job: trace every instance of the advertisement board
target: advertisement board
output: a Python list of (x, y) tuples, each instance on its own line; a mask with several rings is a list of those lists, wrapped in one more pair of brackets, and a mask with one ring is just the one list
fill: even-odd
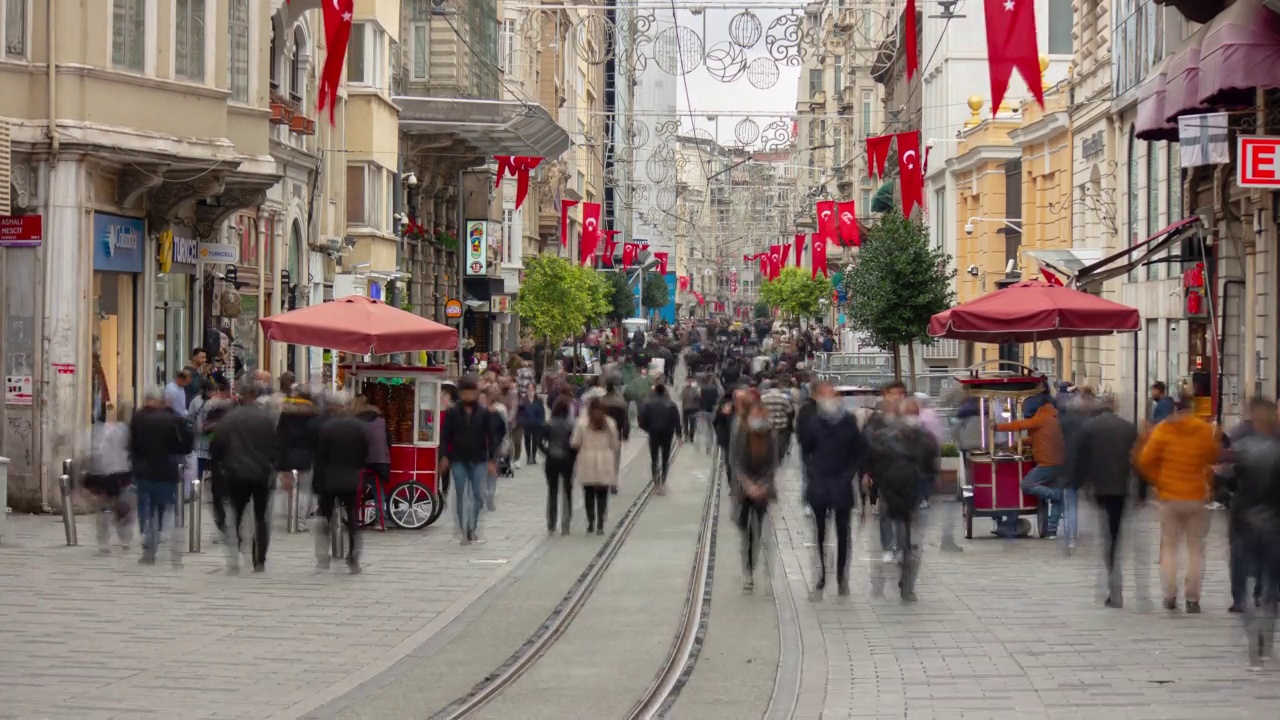
[(465, 223), (463, 240), (465, 256), (465, 276), (483, 276), (487, 274), (488, 257), (489, 227), (488, 221), (480, 220), (470, 220)]

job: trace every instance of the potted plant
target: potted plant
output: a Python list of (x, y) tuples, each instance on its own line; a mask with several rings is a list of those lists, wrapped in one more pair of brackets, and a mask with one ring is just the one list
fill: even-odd
[(937, 493), (946, 496), (954, 496), (957, 491), (958, 476), (961, 460), (959, 449), (953, 442), (945, 442), (940, 449), (941, 460), (938, 481)]
[(456, 251), (458, 247), (457, 238), (452, 232), (444, 228), (438, 228), (436, 232), (435, 243), (446, 251)]

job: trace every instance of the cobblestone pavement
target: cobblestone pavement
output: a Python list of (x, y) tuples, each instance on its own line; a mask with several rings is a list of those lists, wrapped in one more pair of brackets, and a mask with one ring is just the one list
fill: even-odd
[[(182, 568), (168, 566), (164, 553), (156, 567), (139, 566), (137, 550), (98, 557), (90, 517), (79, 517), (80, 547), (65, 547), (61, 522), (52, 516), (11, 516), (12, 537), (0, 551), (0, 718), (129, 718), (293, 718), (310, 711), (391, 666), (448, 623), (545, 541), (545, 486), (540, 465), (519, 470), (515, 479), (500, 481), (496, 511), (481, 517), (482, 544), (463, 548), (455, 541), (450, 511), (427, 530), (366, 533), (362, 575), (349, 576), (340, 562), (328, 573), (315, 570), (311, 533), (288, 535), (277, 518), (266, 573), (226, 576), (224, 547), (212, 544), (213, 524), (206, 507), (204, 554), (186, 556)], [(626, 450), (628, 461), (643, 449), (644, 440), (633, 438)]]
[(959, 540), (965, 552), (943, 554), (938, 551), (941, 512), (960, 513), (956, 503), (936, 503), (928, 521), (918, 605), (903, 605), (898, 598), (895, 569), (883, 598), (873, 594), (873, 578), (880, 569), (879, 537), (874, 516), (855, 530), (851, 596), (814, 601), (802, 593), (813, 585), (816, 563), (811, 519), (803, 515), (796, 467), (791, 465), (775, 527), (781, 559), (792, 582), (804, 650), (800, 696), (793, 718), (1197, 718), (1275, 718), (1278, 670), (1248, 673), (1241, 621), (1228, 613), (1226, 513), (1214, 513), (1201, 615), (1171, 614), (1139, 603), (1133, 577), (1144, 576), (1149, 598), (1159, 599), (1155, 510), (1147, 507), (1137, 516), (1126, 562), (1126, 607), (1118, 611), (1101, 607), (1097, 517), (1082, 504), (1083, 541), (1071, 557), (1061, 556), (1054, 541), (1034, 539), (1006, 541), (989, 536), (990, 521), (975, 522), (975, 540)]

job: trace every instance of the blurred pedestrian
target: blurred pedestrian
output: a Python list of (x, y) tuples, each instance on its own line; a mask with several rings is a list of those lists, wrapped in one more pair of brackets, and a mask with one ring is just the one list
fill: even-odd
[[(995, 424), (995, 432), (1010, 432), (1027, 431), (1035, 466), (1020, 482), (1023, 491), (1038, 498), (1048, 506), (1047, 535), (1052, 537), (1057, 535), (1059, 522), (1064, 513), (1063, 479), (1060, 471), (1065, 458), (1065, 448), (1057, 409), (1049, 399), (1037, 405), (1032, 416), (1027, 419)], [(1068, 516), (1067, 521), (1068, 539), (1075, 522), (1075, 516)]]
[(746, 593), (754, 590), (754, 574), (763, 540), (763, 522), (769, 503), (776, 499), (776, 473), (780, 464), (779, 445), (768, 408), (761, 403), (753, 403), (748, 410), (746, 422), (735, 428), (728, 453), (729, 463), (734, 469), (734, 482), (729, 487), (736, 506), (737, 524), (742, 533), (743, 588)]
[(774, 431), (774, 435), (778, 443), (778, 454), (780, 461), (786, 458), (790, 447), (792, 434), (795, 422), (795, 408), (790, 391), (783, 385), (770, 382), (764, 386), (762, 402), (769, 411), (769, 415)]
[(489, 410), (480, 404), (476, 378), (466, 375), (458, 381), (459, 402), (449, 408), (442, 424), (441, 446), (445, 449), (445, 455), (440, 467), (451, 471), (455, 490), (455, 511), (464, 546), (478, 541), (478, 522), (483, 501), (484, 487), (490, 475), (496, 475), (496, 464), (500, 441), (494, 419)]
[(562, 396), (553, 403), (551, 418), (539, 437), (544, 455), (544, 468), (547, 486), (547, 532), (554, 532), (559, 518), (562, 535), (569, 535), (571, 526), (573, 477), (576, 452), (572, 445), (574, 421), (570, 413), (570, 401)]
[(866, 451), (865, 466), (868, 474), (879, 487), (881, 534), (887, 526), (892, 549), (886, 549), (883, 565), (898, 561), (901, 566), (899, 587), (903, 603), (916, 601), (915, 584), (922, 556), (919, 531), (913, 539), (913, 531), (921, 497), (933, 481), (938, 461), (938, 445), (936, 439), (922, 427), (919, 402), (906, 397), (866, 433)]
[(849, 594), (848, 573), (850, 534), (850, 517), (855, 498), (854, 479), (864, 468), (864, 443), (855, 418), (847, 412), (830, 381), (818, 381), (813, 388), (813, 395), (819, 410), (798, 430), (801, 450), (806, 466), (806, 500), (813, 509), (819, 565), (819, 575), (815, 590), (819, 594), (826, 590), (827, 562), (825, 551), (828, 517), (833, 517), (836, 531), (836, 571), (839, 594)]
[[(201, 394), (190, 404), (189, 415), (195, 437), (195, 448), (197, 475), (209, 486), (215, 525), (219, 536), (225, 535), (227, 495), (225, 485), (220, 475), (213, 473), (210, 458), (210, 445), (218, 423), (234, 406), (226, 379), (220, 374), (215, 374), (204, 383)], [(214, 542), (220, 542), (220, 537)]]
[(160, 390), (147, 393), (145, 405), (134, 414), (129, 427), (130, 464), (136, 480), (138, 511), (142, 535), (142, 564), (153, 564), (167, 523), (172, 564), (181, 564), (180, 536), (176, 529), (176, 512), (182, 478), (180, 467), (181, 458), (193, 450), (194, 440), (189, 424), (169, 406)]
[(246, 510), (252, 502), (253, 534), (251, 557), (254, 572), (263, 572), (270, 539), (270, 499), (273, 473), (276, 468), (278, 445), (274, 424), (267, 409), (259, 403), (259, 386), (255, 383), (241, 387), (238, 405), (220, 421), (210, 446), (211, 461), (215, 473), (222, 474), (234, 513), (224, 541), (228, 555), (228, 573), (239, 573)]
[(655, 385), (651, 396), (643, 402), (638, 415), (638, 422), (640, 429), (647, 433), (651, 464), (651, 476), (656, 495), (666, 495), (667, 491), (666, 484), (672, 447), (674, 439), (680, 428), (680, 418), (678, 409), (668, 396), (666, 386), (660, 383)]
[(524, 454), (529, 465), (536, 465), (538, 449), (540, 445), (541, 436), (547, 421), (547, 411), (542, 399), (538, 396), (536, 384), (530, 382), (524, 389), (516, 416), (516, 424), (523, 438)]
[(697, 419), (700, 402), (700, 390), (695, 376), (690, 373), (686, 379), (686, 385), (681, 391), (680, 404), (682, 423), (682, 435), (685, 442), (690, 443), (694, 442), (697, 426)]
[[(1280, 568), (1267, 568), (1270, 556), (1265, 546), (1280, 529), (1272, 525), (1280, 519), (1268, 516), (1272, 500), (1268, 496), (1280, 490), (1272, 485), (1280, 467), (1280, 433), (1277, 428), (1277, 411), (1275, 403), (1265, 398), (1254, 398), (1249, 404), (1248, 427), (1235, 429), (1231, 447), (1232, 466), (1231, 480), (1234, 486), (1234, 494), (1229, 511), (1229, 571), (1232, 602), (1229, 612), (1244, 614), (1253, 598), (1255, 607), (1263, 600), (1268, 584), (1280, 583), (1280, 576), (1266, 577)], [(1252, 596), (1248, 587), (1250, 579), (1255, 581)]]
[(353, 415), (345, 399), (341, 397), (328, 402), (327, 417), (317, 428), (314, 486), (318, 495), (317, 530), (314, 540), (318, 567), (323, 570), (329, 568), (331, 548), (330, 537), (337, 507), (341, 506), (347, 527), (348, 544), (346, 561), (350, 574), (360, 573), (360, 527), (359, 500), (360, 476), (370, 461), (372, 446), (370, 439), (370, 423)]
[(131, 526), (133, 511), (129, 490), (131, 484), (130, 437), (126, 405), (117, 407), (115, 416), (102, 423), (95, 423), (92, 428), (92, 451), (88, 473), (83, 483), (94, 499), (97, 537), (100, 555), (110, 555), (110, 527), (114, 521), (117, 539), (123, 551), (128, 552), (132, 538)]
[[(275, 453), (280, 479), (280, 487), (287, 493), (293, 492), (296, 481), (299, 498), (298, 520), (308, 517), (312, 509), (312, 473), (317, 445), (319, 418), (319, 409), (310, 394), (298, 388), (293, 388), (289, 397), (281, 399), (279, 416), (274, 427), (277, 446)], [(295, 510), (285, 501), (287, 514)], [(298, 527), (305, 527), (300, 521)]]
[(574, 467), (574, 473), (577, 483), (582, 486), (589, 533), (593, 531), (603, 536), (607, 513), (608, 496), (612, 488), (617, 487), (618, 471), (618, 457), (621, 447), (621, 440), (616, 423), (605, 411), (604, 400), (595, 400), (588, 406), (586, 414), (575, 426), (571, 439), (571, 445), (577, 452)]
[(1160, 569), (1165, 609), (1173, 611), (1178, 609), (1178, 566), (1179, 546), (1186, 543), (1188, 557), (1184, 594), (1187, 614), (1199, 613), (1204, 565), (1204, 542), (1209, 530), (1209, 511), (1204, 507), (1211, 491), (1211, 466), (1219, 460), (1220, 450), (1213, 426), (1191, 413), (1190, 398), (1184, 396), (1173, 414), (1157, 424), (1139, 451), (1137, 466), (1142, 475), (1155, 486), (1160, 504)]
[[(1072, 458), (1069, 467), (1068, 486), (1082, 490), (1092, 497), (1103, 511), (1104, 533), (1104, 565), (1106, 573), (1108, 594), (1104, 606), (1111, 608), (1123, 608), (1123, 578), (1118, 559), (1124, 518), (1130, 498), (1134, 493), (1133, 470), (1131, 460), (1138, 438), (1136, 427), (1129, 421), (1116, 415), (1114, 411), (1114, 398), (1108, 396), (1100, 401), (1097, 415), (1085, 421), (1075, 434), (1068, 451)], [(1138, 492), (1139, 500), (1146, 492)]]
[[(355, 418), (363, 423), (367, 439), (366, 469), (374, 475), (377, 481), (385, 485), (390, 482), (391, 441), (385, 418), (378, 407), (370, 403), (366, 396), (360, 395), (354, 398), (352, 412)], [(446, 494), (448, 489), (446, 485), (441, 492)]]

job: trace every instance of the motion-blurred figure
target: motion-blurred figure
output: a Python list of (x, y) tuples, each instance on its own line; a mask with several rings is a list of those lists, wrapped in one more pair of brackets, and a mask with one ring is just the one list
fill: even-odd
[(813, 509), (820, 574), (814, 592), (822, 593), (826, 587), (827, 566), (825, 550), (828, 516), (834, 516), (837, 549), (836, 570), (839, 594), (849, 594), (848, 573), (851, 513), (854, 503), (854, 478), (862, 471), (864, 447), (856, 419), (848, 414), (830, 382), (821, 380), (815, 384), (813, 394), (819, 410), (801, 426), (799, 434), (802, 455), (806, 465), (806, 500)]
[(777, 498), (775, 478), (780, 461), (779, 445), (768, 408), (757, 401), (748, 409), (745, 423), (736, 424), (730, 443), (729, 462), (734, 467), (734, 482), (730, 485), (731, 495), (737, 505), (737, 523), (742, 533), (742, 549), (744, 580), (744, 592), (752, 592), (754, 588), (754, 573), (763, 539), (763, 520), (770, 502)]
[(97, 540), (100, 554), (110, 554), (110, 526), (114, 520), (117, 537), (123, 551), (128, 552), (132, 537), (131, 526), (133, 511), (128, 492), (131, 482), (129, 427), (126, 423), (127, 409), (124, 405), (117, 408), (117, 416), (104, 423), (94, 424), (92, 432), (92, 451), (88, 474), (83, 483), (95, 501)]
[(358, 499), (361, 473), (369, 463), (371, 444), (368, 423), (354, 416), (345, 398), (338, 398), (328, 403), (328, 417), (318, 426), (315, 456), (314, 487), (318, 496), (317, 529), (314, 540), (318, 567), (323, 570), (329, 568), (331, 548), (330, 537), (337, 507), (341, 506), (348, 537), (347, 566), (352, 575), (360, 572), (360, 520)]
[(909, 398), (900, 401), (897, 408), (888, 408), (883, 420), (870, 428), (865, 439), (867, 450), (864, 466), (868, 474), (879, 487), (880, 519), (882, 530), (887, 526), (897, 549), (885, 552), (884, 566), (897, 559), (902, 564), (899, 585), (902, 602), (916, 602), (915, 582), (918, 575), (921, 557), (920, 532), (913, 533), (921, 497), (934, 478), (938, 460), (938, 445), (936, 439), (922, 427), (919, 402)]
[[(1244, 610), (1250, 669), (1259, 669), (1272, 653), (1277, 604), (1280, 600), (1280, 444), (1276, 432), (1276, 406), (1271, 401), (1259, 398), (1249, 404), (1254, 432), (1233, 443), (1236, 494), (1231, 506), (1231, 545), (1233, 612)], [(1256, 600), (1251, 605), (1245, 601), (1251, 596)]]
[(163, 393), (157, 390), (147, 393), (144, 407), (134, 414), (129, 429), (130, 463), (137, 482), (138, 509), (143, 545), (141, 564), (153, 564), (168, 520), (171, 560), (175, 565), (181, 564), (180, 535), (173, 527), (176, 523), (176, 511), (182, 477), (180, 470), (181, 459), (193, 449), (194, 441), (189, 424), (167, 405)]
[(272, 473), (276, 464), (277, 443), (275, 428), (268, 409), (258, 402), (260, 396), (257, 384), (246, 384), (240, 391), (239, 404), (221, 420), (210, 446), (211, 462), (215, 473), (221, 473), (234, 513), (232, 525), (228, 527), (224, 540), (228, 555), (228, 572), (239, 572), (239, 558), (246, 510), (252, 501), (253, 507), (254, 532), (251, 556), (254, 572), (263, 572), (270, 538), (269, 507)]
[[(1071, 456), (1069, 485), (1091, 495), (1103, 511), (1104, 531), (1104, 565), (1106, 572), (1108, 594), (1104, 605), (1111, 608), (1123, 608), (1123, 581), (1121, 567), (1118, 561), (1124, 516), (1135, 484), (1131, 460), (1138, 437), (1137, 429), (1131, 422), (1114, 414), (1114, 398), (1108, 397), (1099, 401), (1100, 410), (1096, 416), (1086, 420), (1074, 434), (1069, 452)], [(1145, 494), (1144, 486), (1139, 485), (1139, 502)]]

